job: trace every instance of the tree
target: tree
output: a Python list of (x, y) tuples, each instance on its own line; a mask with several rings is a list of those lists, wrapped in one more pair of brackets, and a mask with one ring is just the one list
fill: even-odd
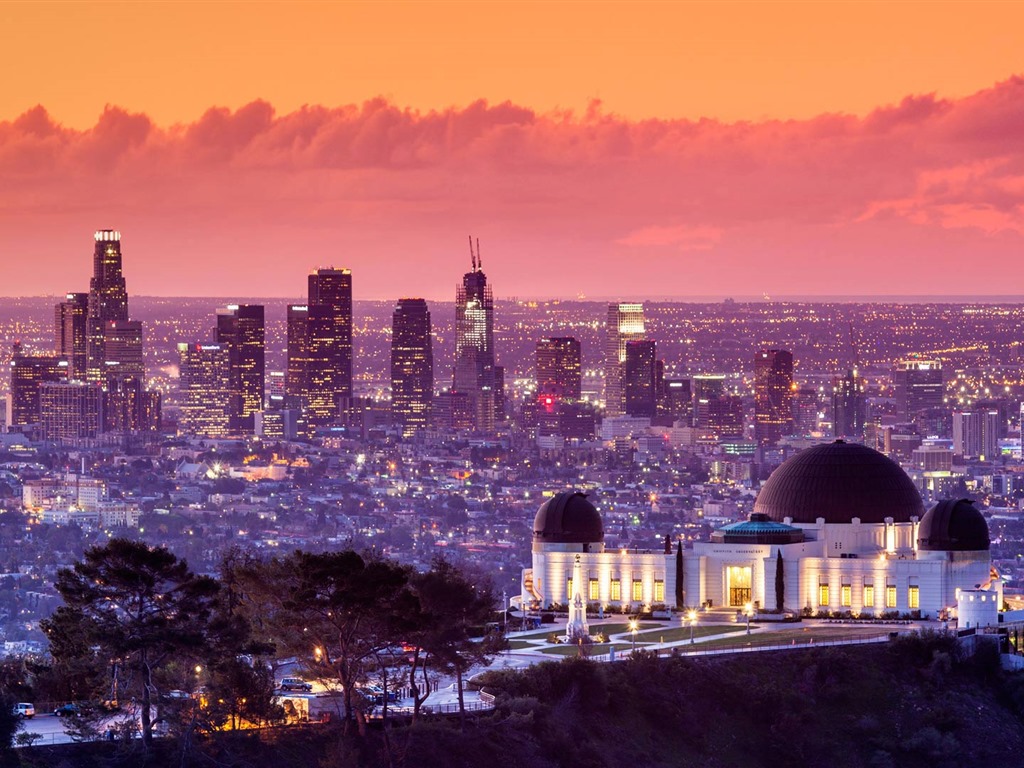
[(297, 551), (283, 558), (248, 565), (239, 571), (239, 583), (247, 595), (246, 608), (255, 617), (254, 630), (302, 659), (322, 677), (335, 679), (342, 687), (346, 729), (355, 721), (361, 735), (365, 734), (365, 701), (356, 694), (357, 687), (366, 681), (377, 656), (415, 626), (419, 613), (418, 602), (408, 587), (409, 573), (406, 568), (380, 558), (365, 559), (353, 550), (316, 554)]
[(775, 593), (776, 609), (781, 612), (784, 608), (785, 583), (784, 582), (784, 567), (781, 549), (777, 550), (775, 582)]
[(682, 542), (678, 541), (675, 562), (675, 596), (677, 608), (683, 608), (685, 604), (684, 573)]
[(201, 653), (218, 585), (214, 579), (193, 574), (186, 563), (162, 547), (151, 547), (143, 543), (117, 538), (104, 545), (90, 548), (73, 568), (59, 570), (56, 586), (66, 605), (59, 624), (48, 625), (52, 653), (57, 661), (71, 661), (64, 654), (82, 654), (67, 633), (75, 630), (89, 648), (98, 647), (104, 661), (129, 674), (118, 678), (141, 702), (142, 741), (148, 748), (152, 739), (153, 673), (177, 656)]
[[(414, 717), (418, 712), (429, 691), (426, 674), (427, 660), (421, 657), (421, 650), (431, 654), (437, 664), (456, 674), (460, 714), (464, 722), (465, 708), (463, 692), (463, 675), (471, 667), (492, 657), (504, 644), (504, 637), (487, 635), (483, 641), (472, 638), (485, 633), (486, 626), (493, 614), (496, 601), (489, 584), (475, 583), (454, 565), (442, 558), (436, 558), (429, 571), (414, 577), (414, 588), (419, 601), (422, 613), (416, 639), (417, 647), (410, 675), (410, 683), (414, 693)], [(418, 692), (415, 678), (417, 664), (422, 664), (423, 679), (426, 690), (421, 698)]]

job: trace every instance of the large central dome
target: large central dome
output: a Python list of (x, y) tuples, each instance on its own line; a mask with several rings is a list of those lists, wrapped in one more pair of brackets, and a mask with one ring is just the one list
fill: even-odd
[(604, 535), (601, 517), (596, 509), (582, 492), (560, 492), (542, 504), (535, 517), (533, 529), (535, 543), (598, 543), (603, 541)]
[(826, 523), (850, 523), (855, 516), (865, 523), (881, 523), (890, 516), (895, 522), (909, 522), (912, 516), (922, 517), (924, 513), (923, 501), (916, 487), (899, 465), (882, 454), (863, 445), (839, 441), (817, 446), (802, 451), (786, 461), (773, 472), (763, 486), (755, 502), (754, 511), (768, 515), (773, 520), (781, 522), (788, 517), (795, 523), (815, 523), (818, 518), (824, 518)]

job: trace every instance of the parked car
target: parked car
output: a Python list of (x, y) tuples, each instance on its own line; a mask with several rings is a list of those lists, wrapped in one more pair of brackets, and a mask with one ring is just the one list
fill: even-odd
[(297, 677), (286, 677), (281, 680), (279, 686), (282, 691), (301, 691), (308, 692), (312, 691), (312, 684)]
[(185, 691), (181, 690), (171, 690), (164, 694), (164, 698), (174, 700), (186, 700), (191, 698), (191, 694)]
[(35, 716), (35, 709), (32, 703), (19, 702), (14, 705), (13, 712), (16, 716), (29, 719)]
[(80, 709), (78, 705), (74, 703), (67, 703), (54, 709), (53, 714), (56, 716), (62, 716), (71, 717), (76, 715), (79, 713)]

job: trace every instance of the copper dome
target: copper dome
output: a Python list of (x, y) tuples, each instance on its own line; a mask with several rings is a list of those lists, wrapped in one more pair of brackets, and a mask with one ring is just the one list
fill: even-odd
[(912, 517), (923, 517), (924, 509), (921, 497), (916, 487), (899, 465), (884, 455), (863, 445), (838, 440), (832, 443), (815, 446), (793, 456), (776, 469), (764, 484), (755, 502), (754, 510), (778, 522), (790, 517), (794, 523), (814, 524), (819, 517), (827, 523), (850, 523), (854, 517), (865, 523), (881, 523), (890, 518), (897, 523), (910, 522)]

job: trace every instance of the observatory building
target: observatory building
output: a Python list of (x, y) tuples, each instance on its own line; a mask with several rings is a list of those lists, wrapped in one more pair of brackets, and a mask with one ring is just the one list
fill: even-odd
[[(673, 552), (605, 551), (601, 516), (582, 492), (561, 492), (541, 505), (534, 522), (532, 568), (523, 569), (522, 596), (524, 606), (570, 605), (578, 586), (584, 600), (610, 610), (638, 610), (659, 605), (745, 608), (748, 604), (760, 609), (880, 615), (895, 613), (934, 618), (956, 609), (958, 598), (974, 595), (974, 603), (1001, 604), (1001, 584), (991, 576), (988, 526), (982, 514), (967, 500), (944, 500), (926, 513), (918, 490), (898, 464), (869, 447), (840, 440), (804, 450), (778, 467), (761, 488), (749, 520), (727, 525), (683, 552), (681, 569)], [(572, 584), (576, 554), (579, 558), (580, 585)]]

